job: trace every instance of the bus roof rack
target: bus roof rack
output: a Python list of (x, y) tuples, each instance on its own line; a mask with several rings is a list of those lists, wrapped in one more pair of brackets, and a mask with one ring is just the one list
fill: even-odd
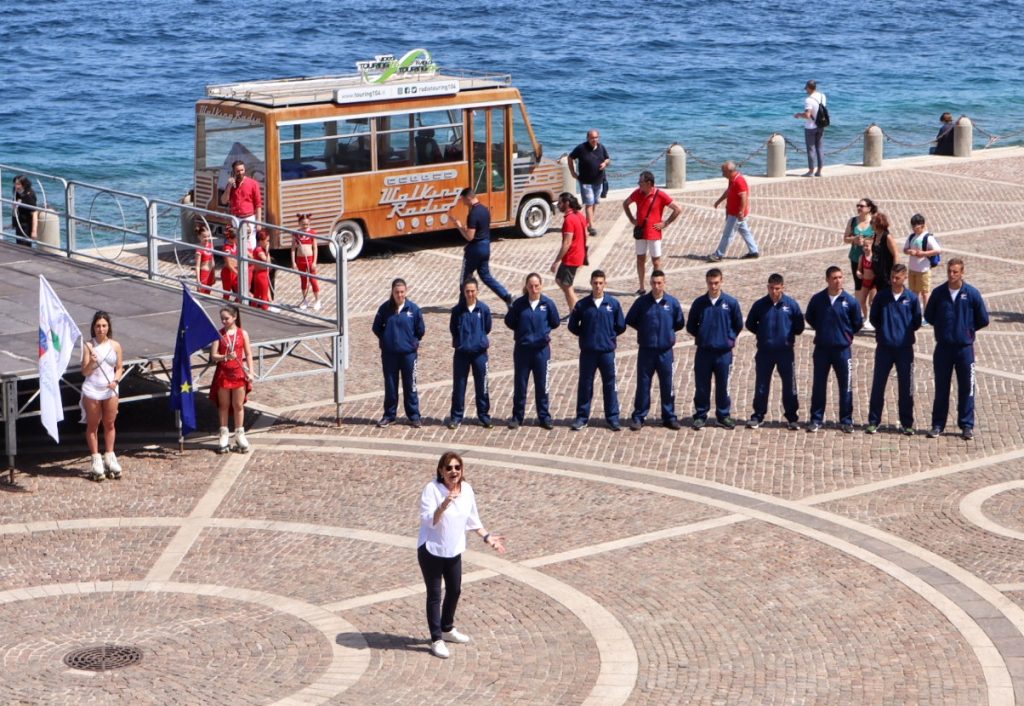
[[(295, 77), (210, 85), (206, 86), (206, 97), (251, 103), (273, 107), (334, 102), (336, 89), (365, 85), (362, 75), (358, 74), (311, 77)], [(458, 80), (460, 91), (507, 87), (511, 86), (511, 74), (487, 73), (455, 69), (439, 69), (435, 75), (390, 80), (388, 84), (409, 82), (424, 83)]]

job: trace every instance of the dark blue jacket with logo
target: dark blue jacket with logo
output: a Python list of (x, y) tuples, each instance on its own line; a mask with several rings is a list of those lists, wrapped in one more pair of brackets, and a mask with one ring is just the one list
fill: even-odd
[(890, 347), (906, 347), (914, 345), (916, 341), (915, 331), (920, 328), (922, 318), (919, 300), (915, 293), (905, 287), (897, 301), (891, 289), (883, 289), (876, 294), (869, 311), (869, 320), (876, 330), (875, 336), (878, 345)]
[(375, 317), (372, 327), (373, 333), (378, 337), (381, 350), (387, 353), (403, 354), (414, 352), (418, 349), (419, 342), (425, 334), (425, 324), (421, 311), (415, 303), (407, 299), (401, 312), (395, 314), (390, 300), (380, 306)]
[(687, 318), (686, 330), (695, 337), (697, 347), (704, 350), (723, 351), (732, 349), (739, 334), (743, 328), (743, 319), (738, 300), (722, 291), (714, 305), (709, 295), (705, 294), (694, 300)]
[(746, 328), (756, 336), (759, 349), (772, 350), (794, 347), (795, 337), (804, 331), (805, 323), (801, 308), (795, 300), (784, 293), (778, 303), (773, 303), (771, 297), (767, 295), (756, 301), (749, 311), (746, 321)]
[(828, 290), (826, 289), (814, 294), (808, 304), (805, 316), (806, 323), (815, 330), (814, 344), (818, 346), (837, 347), (849, 347), (852, 343), (855, 334), (860, 331), (863, 325), (863, 319), (859, 304), (854, 297), (842, 289), (834, 304), (830, 304)]
[(924, 315), (925, 320), (933, 326), (937, 343), (946, 345), (961, 346), (973, 345), (976, 331), (989, 325), (989, 317), (985, 303), (979, 291), (965, 282), (960, 289), (955, 305), (950, 295), (948, 283), (937, 286), (929, 296)]
[(489, 307), (479, 300), (471, 312), (465, 302), (461, 302), (452, 309), (450, 319), (450, 328), (453, 348), (462, 353), (473, 354), (480, 353), (488, 349), (489, 345), (488, 335), (492, 327), (492, 317)]
[(640, 348), (659, 350), (663, 351), (672, 348), (676, 341), (676, 333), (685, 327), (685, 318), (679, 302), (672, 296), (665, 294), (660, 303), (656, 303), (652, 294), (648, 293), (635, 300), (626, 316), (626, 324), (637, 331), (638, 344)]
[(626, 322), (620, 303), (614, 298), (605, 294), (600, 307), (595, 306), (594, 295), (589, 295), (578, 301), (571, 312), (568, 324), (569, 331), (579, 337), (580, 350), (588, 352), (608, 352), (616, 350), (616, 337), (626, 331)]
[(550, 332), (558, 327), (560, 323), (560, 319), (555, 303), (548, 297), (542, 294), (535, 310), (531, 307), (527, 296), (522, 296), (515, 300), (505, 316), (505, 325), (514, 331), (515, 345), (530, 349), (543, 347), (550, 342)]

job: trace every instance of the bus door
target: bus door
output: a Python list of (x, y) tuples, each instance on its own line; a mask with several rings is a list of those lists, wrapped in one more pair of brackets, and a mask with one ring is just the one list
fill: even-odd
[(471, 159), (472, 186), (480, 201), (490, 208), (492, 223), (499, 223), (508, 221), (510, 217), (510, 184), (509, 162), (507, 158), (507, 106), (497, 106), (472, 109), (472, 125), (473, 145)]

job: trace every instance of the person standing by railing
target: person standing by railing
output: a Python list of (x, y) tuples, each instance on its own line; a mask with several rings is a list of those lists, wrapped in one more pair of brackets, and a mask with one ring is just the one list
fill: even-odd
[[(297, 216), (299, 228), (304, 233), (294, 235), (292, 249), (292, 267), (300, 272), (300, 284), (303, 298), (299, 308), (304, 310), (311, 307), (315, 311), (319, 311), (321, 307), (319, 282), (316, 278), (308, 276), (317, 274), (318, 245), (315, 236), (317, 232), (311, 225), (312, 213), (299, 213)], [(311, 304), (307, 294), (308, 289), (312, 290), (313, 299)]]
[[(30, 180), (26, 175), (16, 175), (13, 180), (15, 205), (12, 211), (12, 223), (14, 234), (19, 237), (18, 243), (25, 246), (32, 247), (37, 237), (39, 212), (32, 208), (26, 208), (37, 206), (37, 199)], [(22, 207), (17, 204), (22, 204), (27, 207)]]
[(804, 120), (805, 145), (807, 151), (808, 171), (802, 176), (809, 177), (813, 176), (821, 177), (824, 163), (823, 137), (825, 128), (818, 124), (817, 117), (821, 106), (827, 105), (827, 99), (825, 95), (817, 90), (816, 80), (808, 80), (805, 85), (807, 96), (804, 103), (804, 112), (794, 113), (794, 118)]
[(195, 223), (195, 228), (200, 246), (195, 252), (195, 274), (199, 292), (203, 294), (209, 294), (216, 281), (216, 269), (213, 248), (213, 238), (209, 227), (204, 220), (200, 220)]
[(255, 222), (263, 220), (263, 202), (259, 183), (252, 178), (246, 176), (246, 167), (243, 161), (237, 159), (232, 165), (232, 177), (220, 197), (220, 206), (229, 206), (230, 213), (241, 221), (242, 237), (246, 242), (247, 250), (252, 251), (256, 246)]

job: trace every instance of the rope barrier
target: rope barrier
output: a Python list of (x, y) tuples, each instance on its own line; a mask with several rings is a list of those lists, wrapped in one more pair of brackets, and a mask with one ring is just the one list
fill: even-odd
[(833, 150), (829, 150), (825, 151), (825, 155), (833, 155), (842, 153), (850, 148), (858, 142), (863, 140), (863, 133), (858, 133), (854, 138), (850, 140), (847, 144), (840, 148)]
[(974, 128), (978, 130), (978, 132), (984, 135), (988, 138), (988, 143), (981, 149), (987, 149), (997, 142), (1003, 140), (1024, 135), (1024, 131), (1019, 131), (1003, 135), (995, 135), (986, 130), (979, 124), (972, 120)]
[(886, 140), (901, 146), (914, 148), (928, 146), (936, 144), (936, 139), (932, 139), (925, 142), (915, 143), (908, 142), (895, 138), (890, 132), (883, 130), (883, 135)]

